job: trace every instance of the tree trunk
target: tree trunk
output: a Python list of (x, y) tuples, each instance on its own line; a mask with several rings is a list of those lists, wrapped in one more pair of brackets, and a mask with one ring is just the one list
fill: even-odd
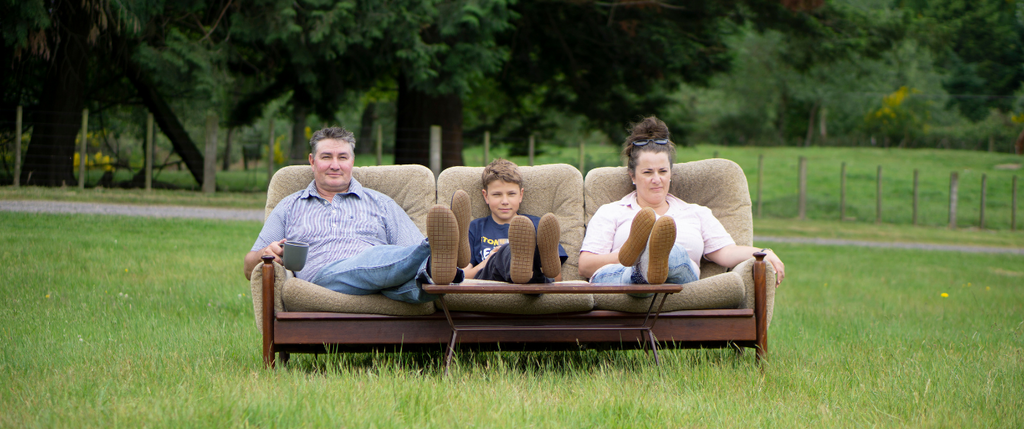
[(377, 118), (376, 109), (376, 103), (370, 102), (365, 107), (361, 117), (359, 139), (357, 140), (356, 151), (357, 154), (369, 154), (374, 152), (373, 133), (374, 124)]
[(431, 96), (423, 92), (412, 89), (405, 82), (404, 76), (400, 76), (399, 85), (395, 148), (395, 164), (418, 164), (429, 166), (429, 153), (430, 125), (438, 125), (442, 126), (442, 169), (450, 167), (463, 165), (462, 151), (463, 147), (462, 136), (462, 101), (458, 95)]
[(231, 148), (233, 135), (235, 128), (229, 127), (226, 134), (225, 145), (223, 160), (222, 171), (228, 171), (230, 167), (231, 161)]
[(810, 147), (813, 136), (814, 125), (815, 115), (820, 105), (820, 101), (816, 101), (811, 108), (809, 117), (808, 121), (808, 125), (806, 137), (804, 143), (804, 147)]
[(24, 160), (20, 181), (21, 185), (48, 186), (75, 185), (73, 158), (75, 150), (75, 139), (81, 128), (81, 114), (84, 107), (85, 77), (88, 64), (88, 50), (84, 36), (88, 33), (88, 20), (76, 16), (84, 13), (75, 1), (57, 8), (57, 19), (65, 28), (59, 29), (61, 41), (53, 52), (53, 62), (49, 66), (40, 100), (39, 110), (34, 115), (34, 132)]
[[(137, 90), (143, 103), (154, 116), (154, 120), (164, 134), (171, 142), (174, 150), (182, 159), (198, 185), (203, 183), (204, 165), (204, 158), (168, 103), (150, 82), (139, 66), (126, 54), (125, 59), (126, 68), (125, 74), (128, 79)], [(144, 169), (133, 177), (133, 185), (144, 183)]]
[(292, 128), (292, 142), (289, 156), (290, 164), (303, 164), (308, 163), (309, 145), (306, 137), (305, 130), (307, 123), (307, 119), (312, 101), (310, 95), (303, 90), (296, 89), (293, 94), (291, 103), (293, 108), (292, 117), (293, 121)]

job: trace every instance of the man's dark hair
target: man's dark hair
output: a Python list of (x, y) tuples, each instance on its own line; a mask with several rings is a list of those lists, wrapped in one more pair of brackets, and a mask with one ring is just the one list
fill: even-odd
[(328, 127), (319, 130), (313, 133), (309, 142), (312, 150), (313, 155), (317, 153), (317, 145), (321, 140), (330, 139), (343, 141), (349, 143), (353, 151), (355, 150), (356, 144), (355, 138), (353, 133), (341, 127)]

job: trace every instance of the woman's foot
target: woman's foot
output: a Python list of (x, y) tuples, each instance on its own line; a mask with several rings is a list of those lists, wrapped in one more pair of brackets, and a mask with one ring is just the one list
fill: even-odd
[(630, 234), (626, 242), (620, 249), (618, 255), (619, 263), (624, 266), (633, 266), (646, 248), (651, 232), (656, 220), (656, 214), (652, 208), (645, 208), (636, 215), (633, 220), (631, 226)]
[(647, 251), (641, 256), (638, 268), (648, 284), (662, 284), (667, 280), (669, 257), (675, 242), (676, 234), (676, 226), (674, 220), (668, 216), (663, 216), (654, 223), (647, 246)]

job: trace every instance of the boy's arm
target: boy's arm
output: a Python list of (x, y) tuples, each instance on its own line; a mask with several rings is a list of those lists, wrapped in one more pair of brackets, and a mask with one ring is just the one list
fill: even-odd
[(489, 252), (487, 256), (480, 263), (476, 265), (470, 264), (463, 268), (465, 278), (470, 279), (474, 278), (479, 270), (485, 267), (490, 257), (494, 252)]

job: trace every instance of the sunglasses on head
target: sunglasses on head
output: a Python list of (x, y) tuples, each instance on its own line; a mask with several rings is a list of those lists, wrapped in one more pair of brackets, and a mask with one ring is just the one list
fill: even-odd
[(659, 145), (664, 145), (668, 144), (669, 140), (667, 139), (647, 139), (645, 140), (639, 140), (632, 143), (635, 146), (644, 146), (652, 142)]

